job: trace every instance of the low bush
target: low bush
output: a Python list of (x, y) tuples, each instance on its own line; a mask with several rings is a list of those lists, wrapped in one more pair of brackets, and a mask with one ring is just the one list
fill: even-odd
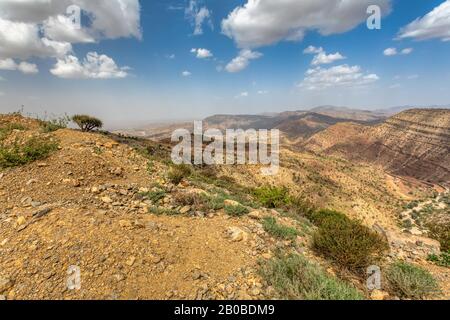
[(263, 226), (264, 230), (273, 236), (279, 238), (289, 240), (294, 240), (299, 234), (299, 232), (294, 228), (289, 227), (279, 224), (278, 223), (276, 219), (272, 217), (266, 217), (263, 221)]
[(44, 133), (48, 133), (56, 131), (62, 129), (67, 128), (68, 125), (71, 119), (66, 115), (54, 119), (46, 120), (41, 120), (40, 123), (41, 128)]
[(24, 144), (20, 144), (17, 142), (10, 146), (6, 146), (0, 145), (0, 167), (5, 168), (10, 167), (14, 167), (24, 165), (34, 161), (43, 159), (49, 156), (53, 152), (57, 150), (58, 144), (55, 142), (45, 138), (34, 137), (30, 139), (26, 142)]
[(179, 215), (180, 213), (177, 211), (172, 209), (164, 208), (156, 206), (153, 206), (148, 209), (148, 211), (149, 213), (160, 216), (162, 215), (171, 216)]
[(446, 251), (448, 252), (444, 252), (439, 255), (437, 255), (433, 254), (428, 257), (428, 261), (435, 263), (436, 265), (449, 268), (450, 266), (450, 251)]
[(267, 283), (274, 288), (277, 294), (276, 298), (292, 300), (361, 300), (365, 297), (352, 286), (328, 274), (320, 267), (311, 263), (301, 256), (292, 254), (285, 256), (278, 256), (266, 262), (262, 262), (260, 268), (260, 273)]
[(186, 165), (175, 165), (170, 168), (168, 173), (167, 176), (170, 182), (171, 182), (176, 185), (178, 185), (183, 179), (188, 177), (191, 175), (192, 171), (190, 166)]
[(249, 213), (249, 210), (245, 207), (241, 205), (226, 205), (224, 208), (226, 214), (227, 214), (230, 216), (236, 217), (240, 217), (245, 215)]
[(289, 204), (291, 199), (286, 188), (272, 187), (262, 187), (254, 190), (254, 195), (257, 200), (265, 207), (270, 208), (278, 208), (283, 207)]
[(422, 299), (438, 293), (439, 289), (437, 282), (429, 272), (419, 267), (403, 262), (396, 262), (389, 267), (385, 273), (389, 288), (392, 293), (397, 295), (401, 298), (414, 299)]
[(343, 214), (336, 211), (324, 210), (320, 210), (311, 215), (311, 220), (318, 226), (318, 230), (313, 234), (313, 247), (315, 251), (323, 256), (332, 260), (341, 267), (358, 274), (365, 271), (368, 266), (375, 264), (381, 260), (385, 251), (389, 248), (387, 242), (379, 235), (357, 221), (352, 220), (348, 218)]
[(166, 191), (161, 189), (157, 189), (159, 190), (149, 191), (151, 192), (141, 193), (141, 195), (142, 197), (147, 199), (153, 202), (153, 203), (157, 203), (161, 200), (165, 198), (166, 194)]
[(448, 222), (446, 223), (431, 223), (427, 224), (427, 226), (430, 231), (430, 237), (440, 242), (442, 251), (450, 251), (450, 223)]

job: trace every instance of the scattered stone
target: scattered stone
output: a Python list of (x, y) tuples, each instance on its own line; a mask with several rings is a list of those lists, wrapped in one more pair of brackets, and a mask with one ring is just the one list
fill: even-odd
[(227, 199), (224, 201), (224, 205), (227, 206), (239, 206), (242, 205), (238, 202), (233, 200)]
[(14, 286), (14, 282), (9, 278), (8, 277), (4, 277), (0, 276), (0, 294), (5, 292), (10, 289)]
[(181, 214), (185, 214), (189, 212), (190, 210), (191, 212), (191, 207), (189, 206), (184, 206), (184, 207), (180, 209), (180, 212)]
[(6, 296), (2, 295), (0, 295), (0, 301), (6, 301)]
[(250, 212), (247, 216), (252, 219), (257, 220), (259, 220), (263, 219), (264, 216), (262, 212), (258, 211), (254, 211)]
[(248, 239), (248, 234), (241, 229), (237, 227), (229, 227), (227, 230), (227, 234), (229, 237), (231, 241), (236, 242), (244, 241)]
[(371, 292), (371, 300), (382, 301), (382, 300), (386, 300), (389, 296), (390, 295), (386, 292), (379, 290), (376, 289)]
[(26, 218), (22, 216), (20, 216), (17, 220), (16, 222), (18, 226), (21, 226), (26, 224)]
[(38, 219), (46, 215), (52, 211), (52, 209), (50, 208), (46, 208), (35, 212), (34, 214), (33, 212), (33, 217), (36, 219)]
[(106, 197), (102, 197), (101, 200), (103, 202), (107, 204), (110, 204), (114, 201), (108, 196), (104, 196)]
[(132, 256), (126, 261), (126, 263), (129, 267), (130, 265), (130, 267), (134, 265), (136, 261), (136, 257)]
[(132, 226), (132, 225), (131, 221), (127, 220), (121, 220), (120, 219), (119, 224), (122, 228), (131, 228)]
[(96, 194), (100, 193), (100, 189), (97, 187), (92, 187), (91, 189), (91, 193)]
[(38, 180), (34, 179), (30, 179), (26, 184), (28, 187), (30, 185), (38, 182)]

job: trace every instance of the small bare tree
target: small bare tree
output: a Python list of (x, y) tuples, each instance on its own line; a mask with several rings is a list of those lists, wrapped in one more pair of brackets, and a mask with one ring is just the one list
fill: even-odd
[(101, 120), (97, 118), (86, 115), (75, 115), (72, 117), (72, 121), (78, 125), (83, 132), (90, 132), (96, 129), (103, 127), (103, 124)]

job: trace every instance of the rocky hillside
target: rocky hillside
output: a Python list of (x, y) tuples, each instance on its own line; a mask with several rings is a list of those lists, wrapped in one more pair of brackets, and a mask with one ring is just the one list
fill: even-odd
[(363, 161), (381, 166), (393, 174), (414, 177), (432, 183), (449, 184), (450, 177), (450, 109), (413, 109), (401, 113), (390, 118), (381, 124), (373, 126), (365, 126), (352, 123), (344, 123), (338, 124), (312, 137), (302, 145), (306, 149), (317, 153), (340, 156), (352, 160)]
[[(292, 161), (277, 181), (260, 178), (242, 179), (250, 171), (241, 167), (228, 172), (231, 168), (199, 168), (174, 166), (169, 161), (170, 146), (137, 138), (126, 138), (108, 133), (89, 133), (49, 126), (45, 123), (15, 115), (0, 115), (0, 299), (269, 299), (273, 298), (356, 299), (394, 299), (401, 296), (398, 292), (367, 291), (364, 276), (345, 273), (341, 266), (325, 254), (319, 254), (312, 244), (314, 235), (320, 227), (312, 224), (304, 215), (311, 210), (291, 205), (296, 193), (278, 195), (269, 193), (277, 202), (267, 202), (267, 195), (257, 196), (256, 188), (273, 184), (283, 186), (286, 175), (293, 179), (293, 169), (304, 165), (302, 172), (292, 183), (300, 184), (302, 178), (312, 182), (305, 191), (329, 194), (327, 190), (334, 191), (331, 204), (363, 187), (357, 180), (344, 192), (340, 191), (345, 182), (351, 182), (362, 169), (345, 173), (346, 179), (337, 177), (330, 170), (326, 173), (328, 180), (319, 172), (307, 174), (321, 162), (319, 158), (304, 163), (289, 154), (284, 156)], [(388, 229), (383, 224), (372, 231), (384, 236), (392, 246), (383, 263), (391, 263), (401, 253), (405, 260), (428, 269), (440, 282), (444, 298), (448, 296), (447, 282), (450, 276), (446, 269), (429, 264), (425, 259), (429, 253), (440, 254), (439, 242), (410, 234), (401, 237), (397, 228)], [(309, 285), (300, 291), (291, 291), (273, 281), (273, 266), (293, 258), (304, 271), (302, 280), (309, 279)], [(79, 268), (81, 275), (81, 290), (71, 290), (67, 287), (68, 271), (71, 266)], [(333, 179), (342, 182), (328, 186), (321, 190), (313, 188)], [(370, 196), (383, 195), (384, 189), (375, 184), (369, 189), (376, 193)], [(338, 170), (343, 165), (331, 160)], [(322, 285), (329, 286), (330, 290), (322, 290)], [(357, 204), (366, 206), (361, 199)]]

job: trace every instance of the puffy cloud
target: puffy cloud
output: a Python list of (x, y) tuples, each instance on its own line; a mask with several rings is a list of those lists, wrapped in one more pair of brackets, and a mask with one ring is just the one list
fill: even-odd
[(283, 40), (294, 41), (302, 40), (308, 31), (318, 31), (322, 36), (347, 32), (367, 20), (367, 9), (369, 5), (379, 5), (383, 14), (389, 13), (391, 9), (391, 0), (352, 0), (342, 1), (316, 0), (283, 0), (281, 5), (279, 0), (248, 0), (245, 5), (235, 8), (222, 23), (222, 32), (235, 41), (240, 48), (254, 48), (273, 44)]
[(305, 54), (317, 54), (321, 52), (323, 52), (323, 48), (322, 47), (316, 48), (318, 47), (312, 46), (310, 44), (310, 46), (306, 48), (303, 52)]
[(45, 34), (52, 39), (57, 41), (61, 41), (73, 43), (89, 43), (96, 42), (92, 36), (88, 35), (86, 31), (81, 28), (79, 29), (74, 27), (72, 22), (70, 18), (62, 15), (59, 15), (55, 17), (51, 17), (43, 23), (43, 27)]
[(388, 48), (384, 50), (383, 54), (386, 56), (394, 56), (399, 54), (402, 55), (408, 55), (412, 53), (414, 49), (412, 48), (406, 48), (399, 51), (395, 48)]
[(83, 62), (79, 61), (77, 57), (70, 55), (58, 60), (53, 69), (49, 70), (52, 74), (58, 77), (68, 79), (111, 79), (124, 78), (128, 75), (127, 71), (130, 68), (126, 67), (119, 68), (116, 64), (113, 59), (105, 55), (100, 55), (95, 52), (89, 52)]
[(18, 65), (13, 59), (7, 58), (9, 59), (0, 60), (0, 70), (5, 70), (14, 71), (16, 70), (21, 72), (25, 74), (35, 74), (39, 72), (37, 65), (26, 62), (20, 62)]
[(185, 16), (191, 23), (194, 27), (194, 35), (203, 35), (203, 25), (208, 24), (212, 30), (213, 27), (211, 15), (211, 11), (205, 6), (199, 7), (197, 0), (190, 0), (189, 5), (185, 10)]
[(183, 71), (181, 75), (184, 77), (188, 77), (192, 75), (192, 73), (188, 71)]
[(191, 53), (195, 53), (197, 58), (201, 59), (205, 59), (213, 57), (213, 55), (211, 51), (207, 49), (201, 48), (195, 49), (197, 48), (193, 48), (191, 51)]
[(40, 31), (38, 26), (30, 23), (10, 21), (0, 18), (0, 57), (5, 58), (16, 58), (25, 59), (32, 56), (43, 57), (58, 57), (64, 55), (73, 49), (71, 44), (66, 42), (59, 42), (40, 37)]
[(420, 40), (425, 40), (438, 38), (444, 41), (450, 41), (450, 0), (447, 0), (435, 8), (423, 17), (418, 18), (400, 30), (398, 38), (402, 39), (409, 38)]
[[(123, 37), (141, 37), (140, 22), (140, 5), (138, 0), (98, 0), (94, 1), (82, 0), (1, 0), (0, 5), (0, 57), (7, 58), (17, 58), (24, 59), (32, 56), (41, 57), (63, 57), (72, 51), (72, 43), (87, 42), (92, 42), (107, 38), (112, 39)], [(83, 21), (90, 20), (80, 28), (66, 15), (68, 9), (72, 4), (79, 7), (83, 15)]]
[(397, 49), (395, 48), (388, 48), (384, 50), (383, 54), (386, 56), (393, 56), (398, 54)]
[(330, 64), (336, 61), (342, 60), (346, 58), (338, 52), (337, 52), (333, 54), (328, 54), (322, 49), (324, 48), (317, 48), (313, 46), (310, 46), (304, 50), (305, 55), (306, 54), (316, 54), (311, 64), (315, 66), (323, 64)]
[(239, 72), (245, 69), (249, 65), (250, 61), (262, 57), (262, 54), (259, 52), (253, 51), (246, 49), (240, 51), (239, 55), (235, 58), (229, 63), (227, 65), (225, 68), (227, 72), (234, 73)]
[(11, 21), (22, 22), (37, 24), (45, 24), (48, 19), (65, 15), (69, 6), (74, 5), (78, 6), (90, 21), (89, 27), (85, 27), (85, 32), (98, 39), (103, 37), (107, 38), (134, 37), (141, 38), (140, 21), (140, 5), (138, 0), (32, 0), (2, 0), (0, 3), (0, 17)]
[(336, 87), (352, 87), (366, 85), (379, 80), (379, 77), (375, 74), (366, 74), (362, 71), (360, 66), (350, 66), (345, 64), (327, 68), (318, 67), (307, 70), (304, 80), (297, 86), (309, 90), (318, 90)]

